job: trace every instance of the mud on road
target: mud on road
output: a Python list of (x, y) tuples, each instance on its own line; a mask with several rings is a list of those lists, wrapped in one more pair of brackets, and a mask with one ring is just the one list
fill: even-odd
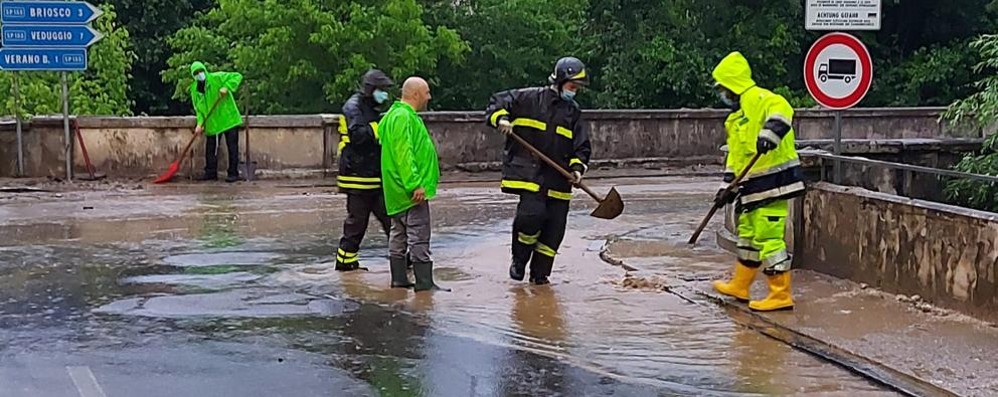
[[(82, 192), (0, 204), (0, 385), (0, 396), (71, 396), (98, 391), (107, 396), (234, 396), (277, 395), (312, 396), (597, 396), (735, 396), (758, 395), (848, 396), (894, 395), (852, 374), (733, 323), (721, 309), (692, 304), (655, 288), (638, 288), (625, 282), (625, 270), (604, 263), (598, 255), (608, 236), (646, 231), (681, 246), (708, 206), (716, 181), (680, 178), (598, 180), (597, 192), (616, 184), (627, 204), (625, 214), (611, 222), (589, 218), (593, 203), (577, 194), (550, 286), (535, 287), (509, 280), (506, 274), (515, 197), (500, 194), (493, 183), (446, 185), (433, 205), (434, 233), (432, 244), (438, 282), (455, 292), (418, 294), (389, 289), (385, 237), (372, 222), (360, 259), (371, 271), (342, 274), (333, 271), (333, 255), (344, 215), (344, 197), (325, 188), (283, 188), (272, 185), (234, 186), (213, 185)], [(701, 247), (661, 253), (693, 273), (727, 269), (731, 258), (705, 243)]]

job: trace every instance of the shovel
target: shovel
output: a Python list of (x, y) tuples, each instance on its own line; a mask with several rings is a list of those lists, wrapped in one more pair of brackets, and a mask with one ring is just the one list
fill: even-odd
[[(166, 172), (152, 182), (156, 184), (161, 184), (170, 181), (179, 171), (182, 161), (184, 160), (198, 136), (198, 134), (194, 133), (183, 151), (179, 155), (177, 159), (171, 164)], [(206, 116), (205, 115), (204, 122), (206, 123), (208, 119), (214, 112), (220, 102), (221, 98), (219, 96), (214, 103)]]
[[(624, 205), (620, 196), (615, 188), (611, 188), (606, 197), (602, 198), (581, 182), (573, 184), (584, 191), (598, 203), (597, 207), (590, 215), (597, 218), (604, 219), (614, 219), (620, 215), (624, 209)], [(570, 181), (574, 181), (574, 176), (554, 161), (514, 133), (507, 134), (533, 154), (558, 171)]]
[[(687, 243), (691, 245), (695, 244), (702, 232), (705, 228), (718, 209), (720, 209), (722, 205), (715, 203), (711, 209), (702, 221)], [(741, 172), (725, 189), (727, 190), (731, 190), (737, 187), (738, 185), (759, 159), (762, 153), (758, 153), (751, 159), (750, 163)]]
[(255, 172), (257, 163), (251, 160), (250, 131), (250, 117), (249, 94), (249, 90), (246, 90), (246, 115), (244, 124), (246, 145), (245, 146), (245, 162), (240, 165), (240, 171), (246, 181), (254, 181), (256, 178)]

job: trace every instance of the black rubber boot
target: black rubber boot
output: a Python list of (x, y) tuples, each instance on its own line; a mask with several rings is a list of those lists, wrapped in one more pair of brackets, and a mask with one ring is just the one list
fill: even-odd
[(433, 282), (433, 262), (413, 262), (413, 271), (416, 279), (415, 290), (416, 292), (433, 290), (450, 292), (452, 290), (440, 287)]
[(229, 183), (233, 183), (239, 181), (240, 179), (241, 178), (237, 175), (228, 175), (225, 180), (225, 182)]
[(530, 269), (530, 279), (533, 284), (538, 285), (543, 285), (551, 283), (548, 278), (550, 276), (553, 266), (554, 258), (539, 254), (535, 254), (531, 260)]
[(209, 174), (204, 174), (197, 180), (202, 181), (215, 181), (218, 179), (217, 175)]
[(410, 288), (414, 286), (410, 281), (407, 274), (407, 262), (406, 258), (391, 257), (390, 259), (391, 285), (392, 288)]
[(509, 270), (509, 274), (511, 279), (518, 281), (523, 281), (525, 277), (526, 269), (526, 264), (519, 264), (515, 259), (511, 261), (511, 263)]

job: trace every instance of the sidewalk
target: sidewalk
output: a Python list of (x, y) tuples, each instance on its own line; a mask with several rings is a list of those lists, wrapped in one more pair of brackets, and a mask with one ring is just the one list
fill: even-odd
[[(848, 281), (805, 270), (795, 270), (793, 282), (796, 308), (792, 311), (760, 314), (749, 311), (745, 304), (721, 297), (712, 290), (711, 280), (725, 278), (734, 258), (705, 241), (692, 251), (680, 237), (662, 234), (655, 240), (656, 230), (651, 228), (608, 243), (603, 256), (609, 262), (631, 268), (630, 279), (623, 282), (624, 287), (666, 290), (696, 304), (719, 306), (737, 322), (805, 350), (813, 350), (794, 338), (814, 341), (819, 347), (826, 344), (856, 368), (881, 375), (901, 390), (914, 390), (909, 395), (995, 396), (998, 392), (998, 327), (960, 314), (938, 309), (914, 297), (897, 296)], [(753, 287), (753, 297), (760, 299), (766, 295), (765, 279), (760, 274)], [(789, 339), (780, 334), (780, 329), (788, 331)]]

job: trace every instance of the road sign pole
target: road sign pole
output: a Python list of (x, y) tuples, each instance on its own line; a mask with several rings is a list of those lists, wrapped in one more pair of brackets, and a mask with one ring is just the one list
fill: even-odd
[[(838, 111), (834, 111), (834, 125), (833, 129), (834, 139), (834, 153), (837, 157), (842, 155), (842, 112), (837, 110)], [(841, 184), (842, 180), (842, 164), (841, 160), (837, 158), (834, 163), (834, 177), (833, 182), (836, 184)]]
[(66, 146), (65, 150), (66, 168), (66, 181), (72, 181), (73, 175), (72, 162), (73, 146), (74, 148), (72, 137), (70, 133), (69, 116), (69, 102), (67, 74), (66, 72), (61, 72), (62, 88), (63, 113), (64, 119), (64, 129)]
[(23, 151), (23, 138), (22, 125), (20, 100), (19, 81), (18, 73), (13, 72), (12, 76), (13, 80), (13, 90), (15, 110), (16, 131), (17, 149), (17, 177), (25, 177)]

